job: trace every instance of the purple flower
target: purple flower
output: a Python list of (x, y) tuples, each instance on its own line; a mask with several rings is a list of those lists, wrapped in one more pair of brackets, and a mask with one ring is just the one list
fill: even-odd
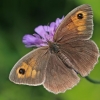
[(53, 41), (53, 37), (56, 30), (58, 26), (61, 22), (64, 17), (60, 18), (62, 19), (57, 18), (55, 22), (51, 22), (49, 26), (44, 25), (44, 26), (41, 25), (35, 28), (35, 32), (37, 32), (32, 35), (28, 34), (27, 34), (24, 36), (22, 41), (25, 45), (27, 47), (35, 47), (33, 46), (37, 47), (46, 46), (47, 44), (48, 39), (49, 41)]

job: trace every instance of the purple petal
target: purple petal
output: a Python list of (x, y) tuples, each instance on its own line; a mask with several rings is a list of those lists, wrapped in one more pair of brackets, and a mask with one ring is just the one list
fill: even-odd
[(45, 31), (45, 32), (49, 32), (49, 28), (51, 27), (44, 25), (43, 27)]
[(55, 22), (51, 22), (49, 26), (44, 25), (44, 26), (41, 25), (35, 28), (35, 32), (37, 32), (32, 35), (27, 34), (27, 35), (24, 36), (22, 41), (25, 45), (27, 47), (31, 47), (36, 46), (37, 47), (46, 46), (47, 45), (47, 41), (52, 41), (53, 43), (53, 37), (56, 30), (58, 26), (61, 22), (63, 20), (64, 16), (63, 15), (62, 19), (57, 18)]
[(60, 19), (58, 17), (56, 20), (56, 26), (58, 26), (60, 22)]
[(50, 32), (53, 36), (55, 32), (55, 30), (56, 24), (53, 22), (50, 24)]
[(40, 37), (36, 37), (32, 35), (27, 34), (27, 35), (24, 36), (22, 41), (25, 45), (26, 47), (30, 47), (37, 46), (42, 43), (42, 41)]
[(43, 38), (45, 38), (46, 31), (45, 31), (43, 26), (41, 25), (35, 28), (35, 32), (41, 36)]
[(61, 19), (57, 18), (55, 24), (56, 22), (56, 29), (58, 27), (61, 22), (64, 18), (64, 15)]
[(50, 25), (50, 27), (55, 27), (56, 23), (55, 25), (55, 22), (51, 22)]

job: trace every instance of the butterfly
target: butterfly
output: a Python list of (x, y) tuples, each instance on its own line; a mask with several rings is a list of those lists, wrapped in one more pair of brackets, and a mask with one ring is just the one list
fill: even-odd
[(78, 74), (82, 76), (83, 77), (87, 76), (94, 67), (98, 60), (99, 55), (99, 51), (97, 45), (91, 40), (90, 39), (92, 35), (93, 31), (93, 13), (90, 5), (85, 4), (80, 6), (79, 6), (67, 14), (60, 24), (57, 28), (55, 33), (54, 34), (53, 38), (53, 42), (48, 40), (47, 43), (48, 44), (47, 46), (43, 46), (35, 49), (30, 52), (23, 57), (15, 64), (10, 73), (9, 78), (11, 81), (17, 84), (23, 84), (33, 86), (42, 85), (49, 91), (55, 94), (62, 93), (69, 89), (73, 88), (76, 84), (77, 85), (80, 80)]

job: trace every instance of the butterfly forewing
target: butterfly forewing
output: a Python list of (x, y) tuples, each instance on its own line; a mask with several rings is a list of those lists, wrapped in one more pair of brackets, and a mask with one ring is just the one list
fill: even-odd
[(11, 81), (15, 82), (13, 83), (22, 84), (35, 85), (39, 85), (43, 83), (45, 79), (45, 73), (47, 65), (47, 63), (49, 59), (48, 47), (43, 47), (36, 49), (29, 53), (23, 57), (16, 63), (11, 72), (9, 77)]
[(73, 41), (85, 39), (89, 39), (91, 37), (93, 29), (93, 20), (92, 16), (93, 18), (93, 13), (91, 7), (88, 5), (82, 5), (78, 7), (73, 10), (67, 15), (65, 17), (61, 23), (58, 27), (55, 33), (54, 37), (54, 41), (58, 43), (63, 43)]

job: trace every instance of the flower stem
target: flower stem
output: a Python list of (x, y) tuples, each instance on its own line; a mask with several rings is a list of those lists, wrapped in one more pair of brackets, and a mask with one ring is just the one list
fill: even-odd
[(100, 84), (100, 81), (94, 80), (92, 79), (88, 76), (84, 77), (90, 82), (96, 84)]

